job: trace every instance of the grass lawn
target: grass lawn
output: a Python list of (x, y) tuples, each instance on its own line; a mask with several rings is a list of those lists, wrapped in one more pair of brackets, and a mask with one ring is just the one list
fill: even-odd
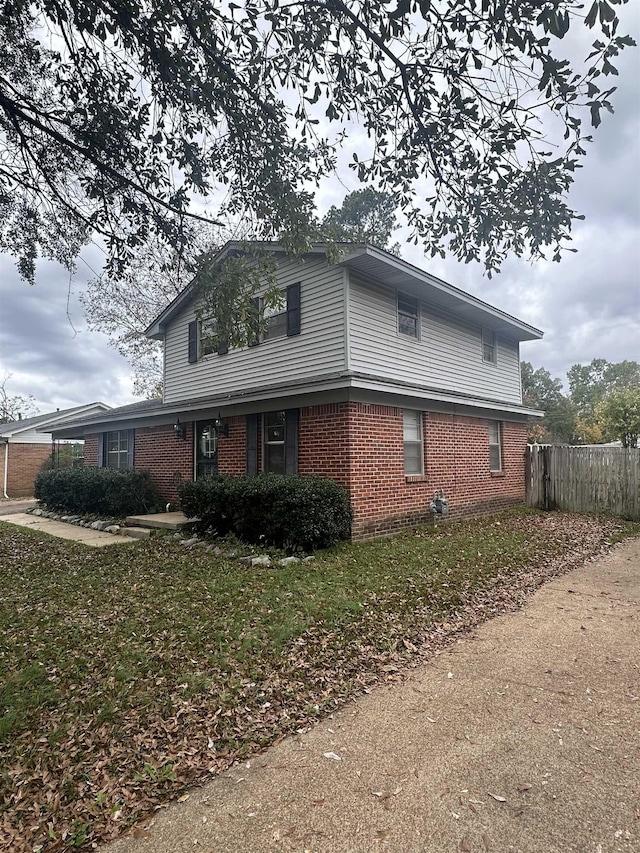
[(417, 663), (456, 634), (494, 614), (516, 607), (543, 581), (577, 564), (609, 543), (640, 529), (612, 519), (521, 511), (435, 530), (426, 527), (389, 539), (358, 545), (347, 544), (318, 554), (312, 563), (259, 570), (197, 549), (187, 550), (169, 536), (96, 550), (0, 523), (0, 827), (0, 851), (66, 850), (113, 838), (160, 803), (180, 794), (186, 786), (297, 729), (379, 681), (398, 677), (402, 667)]

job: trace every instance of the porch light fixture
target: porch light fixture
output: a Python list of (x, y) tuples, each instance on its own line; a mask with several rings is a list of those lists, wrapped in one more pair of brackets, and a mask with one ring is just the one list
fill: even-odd
[(175, 436), (183, 440), (186, 440), (186, 424), (180, 422), (178, 417), (173, 425), (173, 429)]
[(223, 419), (219, 410), (217, 417), (214, 421), (214, 426), (219, 436), (228, 437), (229, 433), (229, 426), (228, 422)]

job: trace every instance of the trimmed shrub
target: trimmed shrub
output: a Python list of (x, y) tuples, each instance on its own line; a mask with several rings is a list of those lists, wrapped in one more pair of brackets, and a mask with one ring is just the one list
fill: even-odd
[(350, 536), (352, 511), (348, 495), (344, 489), (332, 480), (309, 476), (279, 476), (266, 474), (255, 477), (238, 477), (214, 476), (204, 478), (194, 483), (183, 483), (180, 488), (180, 504), (186, 515), (200, 518), (203, 529), (213, 527), (220, 536), (230, 532), (250, 543), (271, 545), (289, 550), (311, 551), (330, 546)]
[(86, 467), (88, 468), (70, 468), (41, 472), (36, 476), (34, 492), (35, 497), (52, 509), (82, 514), (93, 514), (120, 517), (132, 514), (148, 512), (161, 506), (161, 499), (148, 471), (127, 470), (119, 471), (114, 469)]

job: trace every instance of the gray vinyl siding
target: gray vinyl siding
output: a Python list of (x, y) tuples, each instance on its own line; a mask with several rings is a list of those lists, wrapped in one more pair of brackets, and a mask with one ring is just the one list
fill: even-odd
[(413, 339), (398, 333), (397, 326), (396, 291), (373, 282), (365, 282), (357, 276), (351, 274), (349, 288), (349, 307), (350, 325), (349, 348), (350, 370), (364, 372), (391, 379), (513, 403), (521, 403), (519, 347), (517, 342), (496, 336), (497, 364), (482, 361), (481, 328), (462, 324), (460, 320), (434, 311), (425, 300), (420, 303), (420, 339)]
[(303, 379), (313, 379), (345, 369), (345, 332), (343, 318), (345, 296), (343, 270), (337, 266), (330, 266), (325, 259), (310, 258), (305, 261), (287, 260), (281, 262), (278, 273), (278, 284), (283, 289), (296, 282), (301, 282), (301, 331), (299, 335), (266, 341), (254, 347), (229, 351), (226, 355), (211, 354), (192, 364), (188, 362), (188, 323), (196, 319), (195, 306), (190, 306), (170, 323), (165, 336), (165, 371), (164, 400), (168, 403), (261, 387), (276, 386)]

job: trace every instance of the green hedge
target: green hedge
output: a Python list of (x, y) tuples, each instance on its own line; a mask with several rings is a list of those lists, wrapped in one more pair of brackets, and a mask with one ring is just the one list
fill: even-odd
[(36, 477), (34, 495), (49, 508), (82, 514), (108, 515), (114, 517), (122, 517), (127, 515), (147, 512), (161, 507), (161, 499), (156, 487), (147, 471), (128, 470), (120, 471), (108, 468), (70, 468), (41, 472)]
[(350, 536), (352, 512), (348, 494), (334, 481), (317, 477), (261, 475), (257, 477), (229, 477), (217, 475), (203, 478), (194, 483), (185, 481), (180, 487), (181, 508), (187, 516), (199, 518), (204, 529), (213, 528), (220, 535), (233, 533), (246, 542), (272, 545), (289, 550), (311, 551), (330, 546)]

